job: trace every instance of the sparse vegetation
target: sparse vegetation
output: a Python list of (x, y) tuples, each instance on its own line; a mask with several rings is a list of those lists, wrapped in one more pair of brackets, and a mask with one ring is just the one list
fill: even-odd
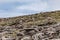
[[(57, 38), (57, 37), (60, 38), (60, 31), (59, 33), (60, 29), (59, 31), (60, 27), (60, 11), (53, 11), (49, 12), (43, 12), (35, 14), (22, 16), (15, 17), (9, 18), (1, 18), (0, 21), (0, 31), (1, 35), (0, 33), (1, 37), (3, 37), (6, 39), (3, 39), (3, 40), (7, 39), (5, 37), (6, 35), (9, 40), (9, 36), (11, 39), (12, 40), (12, 38), (18, 40), (42, 40), (42, 39), (46, 40), (47, 38), (47, 40)], [(58, 30), (57, 31), (57, 29), (58, 29)], [(26, 30), (27, 30), (27, 31), (26, 32)], [(2, 36), (2, 35), (3, 35), (4, 36)], [(43, 36), (42, 37), (42, 35), (43, 35)]]
[[(0, 24), (1, 25), (9, 25), (17, 23), (22, 23), (25, 24), (25, 23), (30, 24), (36, 24), (34, 23), (38, 24), (36, 23), (41, 22), (42, 24), (42, 20), (48, 19), (46, 18), (49, 17), (53, 18), (57, 21), (60, 22), (60, 11), (53, 11), (51, 12), (45, 12), (36, 14), (30, 15), (21, 16), (17, 17), (9, 18), (5, 18), (1, 19)], [(22, 22), (20, 22), (20, 21), (21, 21)]]

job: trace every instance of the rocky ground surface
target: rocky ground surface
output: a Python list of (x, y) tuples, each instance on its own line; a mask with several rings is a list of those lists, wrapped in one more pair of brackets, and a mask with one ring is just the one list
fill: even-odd
[[(2, 26), (0, 26), (0, 37), (2, 40), (60, 40), (60, 23), (54, 22), (53, 21), (51, 22), (51, 21), (48, 21), (48, 22), (39, 25), (34, 25), (33, 26), (31, 25), (31, 27), (23, 27), (22, 25), (17, 26), (17, 25), (12, 25), (12, 26), (4, 26), (2, 27)], [(12, 39), (13, 37), (14, 39)], [(8, 39), (7, 38), (8, 38)], [(9, 39), (10, 38), (10, 39)]]
[(60, 11), (53, 11), (51, 12), (46, 12), (33, 15), (23, 16), (16, 17), (8, 18), (1, 18), (0, 21), (0, 40), (60, 40)]

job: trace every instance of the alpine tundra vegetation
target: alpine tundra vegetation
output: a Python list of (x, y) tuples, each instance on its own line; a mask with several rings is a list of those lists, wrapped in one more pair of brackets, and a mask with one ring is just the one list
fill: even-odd
[(42, 12), (30, 15), (19, 16), (15, 17), (4, 18), (0, 18), (0, 40), (60, 40), (60, 11), (53, 11), (49, 12)]

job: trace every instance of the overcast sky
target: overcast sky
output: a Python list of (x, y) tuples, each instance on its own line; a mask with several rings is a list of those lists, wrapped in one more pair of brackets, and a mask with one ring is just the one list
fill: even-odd
[(60, 0), (0, 0), (0, 18), (3, 17), (10, 17), (23, 15), (32, 14), (45, 11), (49, 11), (56, 10), (60, 10)]

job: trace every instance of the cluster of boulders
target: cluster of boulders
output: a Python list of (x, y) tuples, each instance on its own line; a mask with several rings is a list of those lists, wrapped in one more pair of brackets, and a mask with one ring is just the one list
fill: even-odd
[(60, 23), (57, 22), (53, 20), (53, 21), (50, 20), (52, 19), (48, 17), (46, 21), (44, 23), (37, 25), (31, 25), (29, 28), (27, 25), (27, 27), (23, 25), (17, 24), (19, 25), (15, 25), (5, 26), (0, 26), (0, 40), (60, 40)]
[[(32, 29), (26, 29), (25, 31), (26, 31), (25, 34), (26, 36), (23, 37), (21, 40), (55, 40), (55, 39), (58, 40), (60, 38), (60, 24), (59, 23), (54, 25), (49, 25), (49, 26), (37, 26), (37, 28), (35, 28), (32, 30)], [(58, 24), (59, 24), (59, 25)], [(29, 31), (28, 31), (29, 30)], [(38, 31), (37, 31), (38, 30)]]
[(60, 23), (57, 23), (55, 24), (51, 25), (53, 24), (50, 25), (40, 26), (44, 24), (39, 25), (35, 25), (30, 27), (31, 28), (23, 28), (23, 26), (20, 26), (21, 28), (13, 26), (2, 26), (4, 27), (0, 26), (0, 40), (56, 40), (54, 39), (59, 40), (60, 36)]

